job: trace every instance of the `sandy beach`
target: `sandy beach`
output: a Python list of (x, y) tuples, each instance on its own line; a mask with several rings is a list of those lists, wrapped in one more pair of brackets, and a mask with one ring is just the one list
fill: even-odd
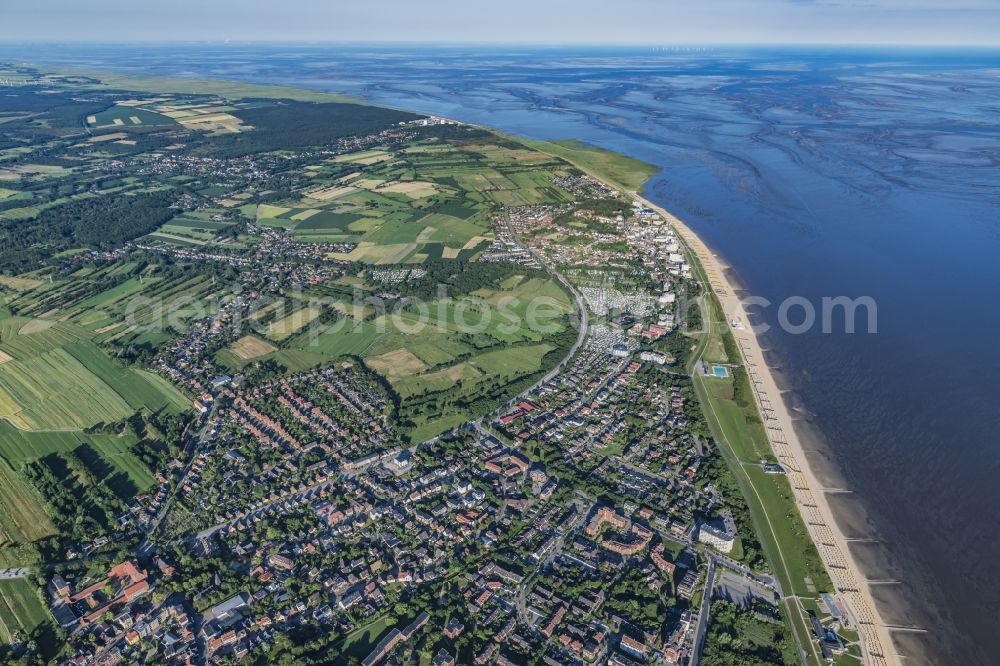
[(703, 268), (728, 320), (739, 319), (743, 328), (732, 330), (756, 393), (758, 407), (774, 453), (787, 472), (799, 509), (834, 584), (854, 619), (854, 624), (861, 634), (866, 663), (880, 666), (901, 664), (888, 629), (876, 606), (872, 593), (849, 549), (845, 537), (837, 526), (823, 487), (810, 468), (802, 445), (794, 428), (792, 416), (784, 401), (739, 297), (727, 277), (722, 263), (687, 225), (664, 209), (633, 193), (636, 200), (663, 216), (697, 257)]

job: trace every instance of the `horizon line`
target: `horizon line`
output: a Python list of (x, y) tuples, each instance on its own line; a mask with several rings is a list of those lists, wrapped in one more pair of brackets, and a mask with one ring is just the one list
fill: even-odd
[(922, 48), (931, 49), (984, 50), (1000, 50), (1000, 42), (955, 43), (951, 42), (793, 42), (699, 42), (695, 41), (655, 42), (604, 42), (590, 41), (568, 42), (551, 42), (483, 40), (478, 41), (410, 40), (369, 40), (259, 39), (187, 39), (127, 40), (75, 39), (71, 40), (49, 39), (8, 39), (0, 37), (0, 45), (9, 46), (29, 45), (106, 46), (227, 45), (287, 45), (348, 46), (413, 46), (447, 48), (458, 47), (581, 48), (684, 49), (699, 48), (703, 49), (728, 48), (823, 48), (836, 49), (853, 48), (886, 49)]

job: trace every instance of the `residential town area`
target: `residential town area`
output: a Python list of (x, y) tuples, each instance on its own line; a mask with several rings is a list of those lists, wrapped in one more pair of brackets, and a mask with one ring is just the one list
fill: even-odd
[[(187, 465), (179, 461), (155, 503), (134, 509), (128, 518), (146, 537), (139, 558), (122, 561), (98, 576), (69, 581), (57, 574), (48, 582), (53, 614), (79, 650), (71, 664), (165, 663), (209, 664), (337, 657), (337, 663), (530, 664), (697, 664), (715, 605), (725, 603), (780, 632), (779, 587), (758, 560), (746, 560), (753, 532), (734, 518), (733, 503), (715, 484), (723, 468), (681, 362), (686, 350), (662, 342), (684, 322), (676, 292), (694, 288), (672, 232), (656, 224), (649, 233), (629, 233), (626, 221), (648, 218), (649, 212), (637, 207), (600, 223), (619, 228), (636, 254), (612, 268), (613, 287), (586, 286), (589, 323), (582, 346), (559, 369), (494, 413), (427, 442), (409, 443), (398, 432), (392, 397), (377, 376), (356, 360), (321, 369), (256, 381), (250, 376), (209, 375), (212, 366), (183, 360), (170, 370), (200, 392)], [(570, 257), (544, 243), (524, 249), (541, 264), (572, 265), (585, 284), (593, 286), (595, 273), (580, 268), (608, 261), (602, 250)], [(817, 621), (817, 639), (832, 656), (844, 652), (836, 624)], [(519, 238), (536, 211), (509, 211)], [(847, 622), (834, 597), (828, 597), (831, 617)], [(192, 336), (218, 334), (215, 326), (193, 328)], [(192, 338), (180, 346), (199, 349)]]
[[(42, 590), (61, 664), (69, 666), (282, 664), (389, 665), (795, 664), (806, 650), (840, 666), (858, 664), (854, 620), (818, 575), (812, 584), (808, 624), (791, 625), (788, 610), (799, 596), (772, 567), (769, 551), (704, 408), (703, 381), (733, 399), (740, 362), (716, 339), (711, 363), (703, 357), (715, 324), (693, 256), (664, 216), (554, 156), (449, 120), (385, 111), (386, 118), (334, 136), (312, 104), (284, 102), (235, 108), (219, 146), (172, 125), (162, 142), (111, 156), (86, 153), (98, 173), (128, 188), (152, 180), (178, 191), (150, 228), (113, 246), (66, 252), (3, 303), (15, 325), (0, 325), (0, 342), (43, 332), (11, 353), (59, 354), (60, 382), (77, 382), (76, 398), (99, 417), (84, 422), (70, 404), (25, 408), (22, 418), (79, 418), (75, 429), (48, 428), (44, 455), (11, 438), (27, 493), (59, 511), (58, 520), (32, 545), (30, 565), (0, 571)], [(128, 99), (115, 106), (188, 114), (219, 99)], [(309, 117), (322, 145), (283, 149), (292, 112)], [(34, 666), (40, 642), (0, 626), (9, 643), (2, 654)], [(752, 464), (783, 482), (785, 469), (763, 451)], [(256, 135), (237, 122), (240, 110), (259, 126)], [(23, 361), (0, 354), (8, 372)]]

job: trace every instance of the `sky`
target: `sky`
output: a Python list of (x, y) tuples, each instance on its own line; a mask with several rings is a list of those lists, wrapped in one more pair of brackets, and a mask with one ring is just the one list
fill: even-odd
[(278, 41), (579, 44), (887, 44), (1000, 45), (1000, 0), (166, 0), (0, 0), (0, 41)]

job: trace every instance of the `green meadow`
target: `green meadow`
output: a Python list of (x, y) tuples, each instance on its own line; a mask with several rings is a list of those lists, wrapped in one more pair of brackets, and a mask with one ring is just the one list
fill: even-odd
[(51, 617), (41, 598), (40, 593), (28, 580), (20, 579), (0, 580), (0, 618), (2, 625), (0, 632), (7, 635), (0, 636), (5, 642), (11, 642), (12, 634), (16, 632), (22, 640), (26, 640), (28, 635), (39, 626), (45, 623), (51, 622)]

